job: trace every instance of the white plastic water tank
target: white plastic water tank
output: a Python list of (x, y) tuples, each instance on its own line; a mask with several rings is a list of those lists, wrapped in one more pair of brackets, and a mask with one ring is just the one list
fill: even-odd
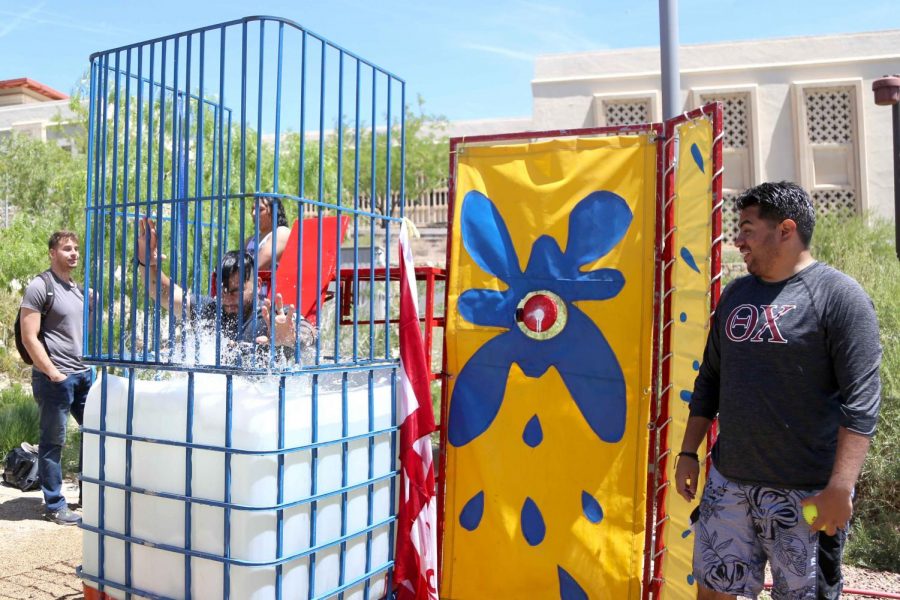
[[(131, 493), (131, 536), (151, 542), (185, 548), (185, 510), (191, 510), (190, 549), (224, 556), (225, 509), (135, 492)], [(278, 378), (249, 379), (234, 377), (232, 389), (232, 449), (263, 451), (277, 449), (278, 419)], [(135, 436), (176, 441), (186, 441), (188, 380), (184, 377), (165, 381), (134, 380), (132, 432)], [(182, 447), (133, 440), (131, 452), (131, 486), (157, 492), (185, 494), (186, 450)], [(131, 587), (169, 598), (185, 598), (185, 561), (184, 554), (131, 543)], [(278, 505), (277, 455), (231, 455), (231, 502), (252, 508)], [(231, 558), (259, 562), (276, 561), (277, 511), (231, 509), (229, 516)], [(195, 377), (192, 434), (195, 444), (225, 446), (226, 376), (197, 373)], [(316, 502), (314, 546), (340, 538), (344, 519), (348, 536), (369, 527), (368, 485), (347, 492), (345, 507), (340, 493)], [(296, 599), (322, 596), (340, 586), (341, 543), (315, 553), (314, 591), (310, 595), (308, 555), (283, 564), (282, 597)], [(311, 377), (286, 377), (285, 392), (285, 448), (299, 447), (312, 442)], [(195, 449), (191, 455), (191, 498), (224, 501), (225, 463), (224, 452)], [(319, 377), (317, 408), (317, 442), (342, 438), (343, 395), (338, 374), (335, 381)], [(276, 567), (230, 566), (230, 598), (243, 600), (275, 598)], [(306, 450), (284, 454), (284, 503), (310, 498), (312, 490), (312, 451)], [(370, 386), (367, 373), (357, 373), (347, 384), (348, 437), (370, 432)], [(223, 598), (223, 562), (192, 556), (190, 598), (217, 599)], [(283, 557), (310, 549), (310, 502), (283, 511)], [(318, 448), (316, 462), (316, 495), (341, 489), (343, 469), (342, 443)], [(105, 432), (126, 433), (129, 379), (107, 375)], [(391, 427), (392, 390), (390, 370), (376, 374), (371, 385), (372, 432)], [(366, 574), (367, 534), (361, 533), (344, 542), (344, 582), (350, 582)], [(347, 444), (347, 485), (359, 484), (369, 480), (369, 441), (365, 438)], [(106, 436), (104, 482), (125, 484), (126, 441)], [(104, 580), (125, 584), (125, 542), (104, 535)], [(125, 491), (105, 487), (103, 530), (125, 533)], [(385, 521), (391, 514), (390, 479), (373, 484), (371, 524)], [(391, 472), (391, 435), (375, 435), (372, 457), (373, 479)], [(100, 479), (100, 435), (84, 433), (84, 476)], [(372, 530), (369, 569), (373, 570), (389, 561), (389, 527)], [(99, 528), (100, 485), (83, 484), (83, 523)], [(90, 575), (99, 575), (99, 534), (85, 530), (83, 546), (83, 571)], [(85, 410), (84, 428), (101, 429), (102, 377), (92, 387)], [(369, 598), (377, 599), (386, 593), (384, 572), (370, 579)], [(362, 584), (345, 591), (347, 600), (363, 600)], [(112, 596), (124, 599), (125, 593), (108, 586), (103, 591)]]

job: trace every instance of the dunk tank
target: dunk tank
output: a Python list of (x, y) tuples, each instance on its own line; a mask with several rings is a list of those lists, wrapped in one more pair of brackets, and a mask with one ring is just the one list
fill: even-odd
[[(287, 20), (254, 16), (96, 53), (91, 60), (85, 287), (93, 290), (94, 312), (85, 315), (84, 359), (98, 367), (83, 426), (83, 564), (79, 570), (88, 598), (382, 598), (390, 593), (396, 530), (398, 480), (394, 295), (382, 272), (376, 282), (377, 255), (391, 264), (403, 211), (405, 82), (384, 69)], [(271, 221), (287, 216), (287, 245), (280, 254), (273, 235), (271, 267), (263, 270), (240, 251), (237, 282), (247, 280), (252, 293), (237, 294), (222, 277), (222, 261), (227, 251), (266, 244), (260, 206), (273, 200)], [(282, 297), (288, 334), (279, 333), (260, 308), (264, 302)], [(158, 250), (141, 230), (155, 224)], [(298, 316), (315, 325), (318, 335), (311, 340)], [(234, 336), (247, 327), (258, 335)], [(237, 296), (237, 308), (224, 300)]]
[[(399, 490), (397, 307), (396, 243), (403, 214), (405, 84), (396, 76), (287, 20), (250, 17), (95, 54), (92, 58), (85, 286), (94, 290), (94, 311), (86, 314), (85, 359), (99, 367), (83, 423), (84, 557), (80, 571), (89, 598), (380, 598), (392, 596)], [(451, 139), (447, 269), (423, 269), (426, 354), (431, 357), (434, 327), (443, 327), (441, 369), (432, 377), (441, 391), (440, 456), (436, 491), (440, 597), (454, 600), (692, 598), (697, 594), (691, 575), (691, 507), (671, 490), (673, 447), (679, 445), (712, 311), (719, 295), (723, 113), (712, 104), (663, 123)], [(221, 263), (226, 251), (243, 248), (271, 242), (272, 266), (262, 270), (239, 255), (239, 276), (248, 272), (252, 292), (226, 308)], [(314, 340), (302, 335), (301, 319), (286, 315), (295, 332), (285, 338), (258, 308), (279, 296), (318, 330)], [(261, 231), (260, 204), (274, 199), (287, 218), (290, 234), (283, 253)], [(150, 220), (158, 228), (158, 258), (143, 265), (136, 257), (153, 255), (140, 226)], [(235, 340), (226, 334), (262, 318), (267, 336)], [(444, 310), (435, 309), (435, 284), (444, 284)], [(192, 312), (203, 300), (206, 319)]]

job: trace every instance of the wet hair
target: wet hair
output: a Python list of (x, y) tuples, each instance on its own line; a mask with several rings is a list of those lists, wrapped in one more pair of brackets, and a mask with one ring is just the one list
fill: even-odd
[(66, 230), (60, 230), (55, 232), (49, 237), (48, 246), (49, 250), (53, 250), (64, 240), (70, 239), (77, 243), (80, 241), (76, 233)]
[(796, 222), (798, 234), (805, 247), (809, 247), (815, 227), (816, 213), (809, 195), (803, 188), (792, 182), (783, 181), (775, 183), (764, 183), (748, 189), (736, 199), (736, 205), (739, 211), (754, 206), (758, 206), (760, 218), (778, 224), (788, 218)]
[(284, 206), (281, 202), (279, 198), (266, 196), (264, 197), (257, 197), (260, 204), (267, 206), (272, 214), (277, 213), (277, 221), (272, 229), (283, 226), (288, 228), (288, 221)]
[(254, 274), (254, 269), (255, 261), (253, 255), (249, 253), (233, 250), (225, 253), (222, 260), (221, 268), (223, 288), (226, 288), (233, 275), (240, 273), (240, 257), (243, 253), (244, 261), (244, 282), (249, 281)]

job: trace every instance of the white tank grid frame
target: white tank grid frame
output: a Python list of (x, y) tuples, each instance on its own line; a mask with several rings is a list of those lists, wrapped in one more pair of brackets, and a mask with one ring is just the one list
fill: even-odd
[[(79, 573), (87, 586), (114, 598), (381, 598), (390, 591), (395, 537), (397, 479), (396, 340), (397, 289), (375, 278), (376, 261), (391, 264), (405, 199), (405, 83), (400, 78), (290, 21), (271, 17), (249, 17), (96, 53), (91, 58), (85, 261), (85, 361), (98, 367), (84, 421), (84, 558)], [(262, 239), (271, 239), (271, 267), (260, 270), (256, 257)]]

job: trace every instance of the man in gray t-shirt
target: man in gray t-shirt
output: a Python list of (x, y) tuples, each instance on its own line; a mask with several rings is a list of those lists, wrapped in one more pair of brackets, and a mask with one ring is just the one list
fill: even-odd
[[(872, 302), (855, 280), (813, 259), (808, 249), (815, 223), (815, 211), (806, 192), (792, 183), (766, 184), (750, 189), (737, 199), (740, 232), (736, 242), (750, 274), (728, 285), (717, 306), (690, 404), (690, 416), (676, 465), (676, 490), (689, 502), (695, 497), (699, 472), (697, 450), (714, 419), (718, 418), (718, 435), (711, 453), (713, 465), (701, 502), (695, 532), (694, 567), (699, 599), (756, 596), (762, 587), (765, 563), (770, 562), (774, 579), (773, 598), (838, 598), (841, 590), (840, 557), (846, 528), (852, 512), (852, 493), (877, 423), (881, 395), (879, 330)], [(815, 507), (818, 516), (807, 525), (803, 507)]]
[(79, 522), (79, 516), (69, 508), (61, 491), (62, 480), (61, 457), (66, 438), (66, 425), (70, 412), (81, 425), (86, 397), (91, 384), (91, 371), (81, 362), (84, 307), (83, 290), (71, 278), (78, 264), (79, 250), (77, 234), (67, 231), (57, 231), (49, 239), (50, 279), (53, 297), (49, 312), (42, 315), (48, 303), (48, 288), (42, 277), (35, 277), (27, 286), (20, 309), (20, 317), (23, 342), (33, 363), (32, 376), (32, 389), (40, 411), (39, 473), (45, 504), (46, 518), (59, 524), (70, 525)]

